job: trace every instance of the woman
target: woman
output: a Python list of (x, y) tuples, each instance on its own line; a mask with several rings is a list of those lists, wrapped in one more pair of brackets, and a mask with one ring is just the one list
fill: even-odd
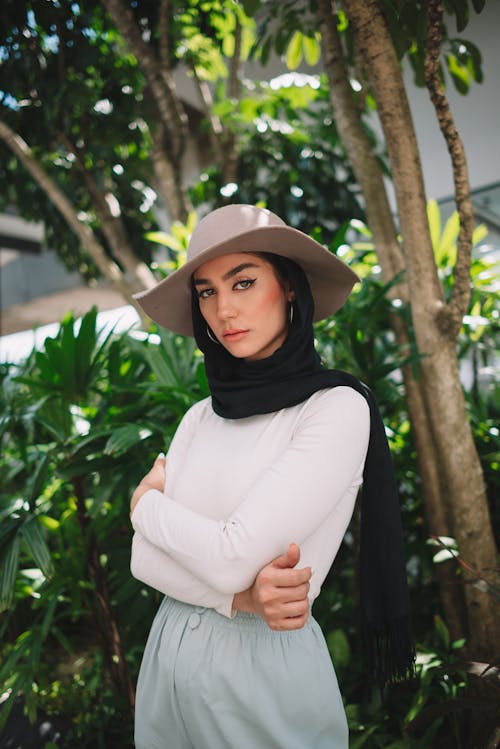
[(347, 266), (305, 234), (289, 227), (271, 212), (254, 206), (230, 205), (212, 212), (201, 221), (191, 238), (187, 264), (149, 291), (137, 296), (142, 307), (157, 323), (185, 335), (194, 335), (204, 357), (212, 397), (195, 405), (184, 417), (171, 445), (166, 464), (161, 456), (133, 494), (131, 509), (134, 533), (132, 574), (167, 594), (151, 628), (138, 682), (136, 716), (136, 748), (243, 749), (347, 749), (347, 723), (333, 667), (321, 632), (309, 611), (336, 554), (352, 514), (358, 488), (364, 482), (362, 508), (361, 599), (368, 666), (381, 682), (411, 671), (413, 661), (399, 511), (383, 424), (368, 389), (347, 373), (323, 370), (314, 348), (312, 322), (335, 312), (343, 304), (357, 278)]

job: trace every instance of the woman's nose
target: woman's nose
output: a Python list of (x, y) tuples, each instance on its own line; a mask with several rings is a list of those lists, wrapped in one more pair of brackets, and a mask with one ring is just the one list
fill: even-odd
[(217, 312), (219, 319), (223, 320), (227, 319), (231, 319), (236, 316), (237, 312), (234, 301), (229, 294), (219, 293), (217, 299)]

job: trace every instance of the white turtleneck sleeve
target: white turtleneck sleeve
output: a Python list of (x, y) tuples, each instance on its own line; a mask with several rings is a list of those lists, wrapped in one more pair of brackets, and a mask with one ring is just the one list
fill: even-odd
[[(208, 401), (194, 407), (195, 411), (187, 416), (183, 439), (189, 444), (182, 459), (167, 460), (167, 481), (164, 493), (151, 489), (141, 497), (131, 518), (137, 532), (214, 592), (231, 595), (249, 587), (262, 567), (284, 552), (292, 540), (303, 548), (301, 566), (311, 562), (316, 574), (315, 589), (317, 593), (337, 551), (350, 519), (362, 474), (369, 436), (369, 410), (365, 398), (349, 387), (338, 387), (316, 393), (302, 404), (278, 412), (232, 421), (215, 416)], [(170, 485), (168, 479), (171, 469), (176, 475)]]

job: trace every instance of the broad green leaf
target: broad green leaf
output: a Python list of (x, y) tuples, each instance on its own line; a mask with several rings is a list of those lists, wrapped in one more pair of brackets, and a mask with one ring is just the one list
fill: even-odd
[(429, 200), (427, 204), (427, 215), (432, 245), (436, 254), (439, 245), (441, 230), (441, 218), (439, 206), (436, 200)]
[(342, 629), (338, 628), (328, 633), (326, 639), (327, 645), (334, 664), (336, 668), (344, 668), (350, 663), (351, 653), (349, 643), (347, 637)]
[(320, 58), (321, 53), (321, 49), (320, 44), (317, 38), (304, 35), (302, 40), (304, 56), (308, 65), (313, 66), (317, 64)]
[(472, 236), (472, 242), (473, 246), (480, 244), (488, 235), (488, 227), (484, 224), (480, 224), (474, 228)]
[(40, 455), (40, 456), (33, 474), (29, 495), (27, 499), (31, 507), (39, 496), (42, 493), (43, 487), (46, 481), (50, 458), (50, 451)]
[(29, 552), (35, 563), (46, 577), (49, 578), (53, 575), (54, 569), (49, 549), (37, 517), (35, 516), (24, 523), (21, 527), (21, 533)]
[(0, 571), (0, 612), (9, 607), (12, 601), (15, 582), (19, 565), (19, 561), (21, 538), (21, 534), (18, 532), (13, 536), (11, 541), (4, 553), (1, 560)]
[(460, 63), (454, 55), (447, 54), (446, 59), (449, 71), (458, 92), (465, 95), (468, 92), (470, 84), (470, 77), (466, 67), (460, 64)]
[(175, 251), (181, 251), (183, 248), (181, 243), (175, 237), (168, 233), (163, 231), (156, 231), (152, 232), (147, 232), (144, 237), (150, 241), (166, 246)]
[(436, 615), (434, 617), (435, 630), (436, 629), (443, 644), (446, 649), (448, 650), (450, 646), (450, 636), (448, 628), (441, 617), (442, 616)]
[(242, 0), (243, 8), (247, 16), (253, 17), (257, 11), (261, 6), (263, 0)]
[(89, 312), (82, 318), (79, 331), (75, 343), (75, 359), (77, 368), (77, 372), (86, 373), (90, 370), (92, 362), (92, 355), (96, 345), (96, 331), (97, 307), (93, 306)]
[(479, 48), (469, 40), (461, 40), (461, 43), (466, 47), (469, 57), (467, 62), (467, 66), (472, 76), (477, 83), (482, 83), (484, 79), (484, 76), (482, 68), (482, 55)]
[(469, 13), (468, 2), (464, 0), (449, 0), (455, 14), (456, 19), (457, 31), (459, 32), (463, 31), (466, 27), (468, 23), (469, 19)]
[(119, 456), (143, 440), (151, 436), (152, 431), (144, 426), (131, 424), (118, 428), (111, 436), (106, 443), (104, 450), (105, 455)]
[(377, 725), (373, 725), (368, 728), (364, 728), (361, 735), (351, 738), (349, 742), (349, 749), (361, 749), (369, 740), (371, 735), (377, 730), (378, 726)]
[(447, 221), (437, 247), (436, 259), (439, 266), (445, 262), (451, 260), (454, 250), (456, 251), (456, 245), (460, 228), (458, 211), (454, 211)]
[(54, 518), (50, 516), (46, 515), (39, 515), (38, 518), (39, 522), (50, 531), (57, 531), (60, 527), (60, 522)]
[(436, 553), (433, 557), (433, 562), (437, 564), (456, 558), (456, 556), (453, 552), (453, 550), (442, 549)]
[(302, 44), (303, 34), (299, 31), (295, 31), (292, 36), (288, 45), (285, 58), (288, 69), (294, 70), (299, 66), (302, 59)]

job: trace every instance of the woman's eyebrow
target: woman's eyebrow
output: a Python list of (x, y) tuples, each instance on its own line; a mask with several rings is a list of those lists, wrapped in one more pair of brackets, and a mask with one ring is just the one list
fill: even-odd
[[(223, 280), (227, 280), (242, 271), (248, 268), (255, 268), (260, 267), (256, 264), (251, 262), (245, 262), (233, 268), (224, 274), (222, 278)], [(194, 285), (201, 285), (210, 283), (210, 279), (202, 278), (194, 278), (193, 281)]]

